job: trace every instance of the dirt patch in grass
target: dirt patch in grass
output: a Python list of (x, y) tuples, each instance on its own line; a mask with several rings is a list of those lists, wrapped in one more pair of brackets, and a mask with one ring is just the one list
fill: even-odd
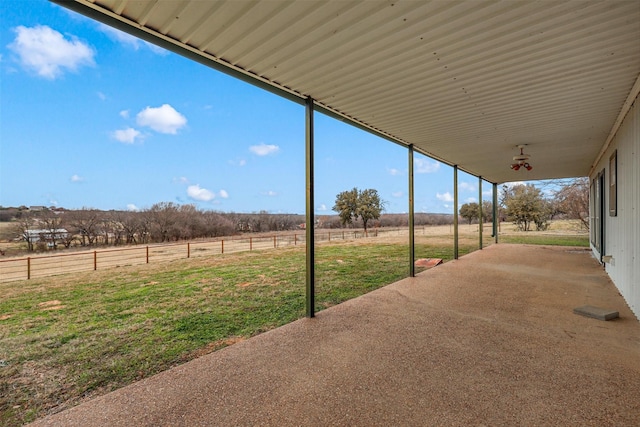
[(61, 301), (57, 300), (50, 300), (52, 301), (47, 301), (39, 303), (38, 302), (38, 307), (42, 310), (48, 311), (53, 310), (60, 310), (66, 307), (64, 306)]

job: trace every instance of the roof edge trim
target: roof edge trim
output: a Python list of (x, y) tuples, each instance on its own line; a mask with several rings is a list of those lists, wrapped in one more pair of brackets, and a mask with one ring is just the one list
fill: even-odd
[(627, 97), (615, 122), (603, 146), (592, 165), (587, 176), (591, 176), (605, 153), (608, 149), (616, 135), (622, 123), (636, 99), (640, 94), (640, 74), (639, 74)]

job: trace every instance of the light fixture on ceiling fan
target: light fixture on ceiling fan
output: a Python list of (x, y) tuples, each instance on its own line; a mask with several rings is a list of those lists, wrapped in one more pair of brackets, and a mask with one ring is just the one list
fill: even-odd
[(522, 167), (526, 168), (528, 171), (532, 170), (532, 166), (528, 162), (530, 155), (524, 153), (523, 151), (526, 146), (526, 144), (516, 146), (520, 149), (520, 154), (513, 157), (513, 161), (516, 162), (510, 165), (511, 169), (518, 171)]

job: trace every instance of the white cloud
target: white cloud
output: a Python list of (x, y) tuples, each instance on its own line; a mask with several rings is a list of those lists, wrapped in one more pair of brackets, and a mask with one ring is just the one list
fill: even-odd
[(97, 95), (100, 99), (104, 101), (105, 99), (106, 101), (107, 97), (103, 92), (99, 91), (98, 90)]
[(250, 146), (249, 149), (251, 152), (259, 156), (264, 156), (275, 153), (279, 151), (279, 147), (276, 145), (269, 145), (262, 143), (258, 145), (256, 145)]
[(436, 196), (437, 199), (444, 202), (452, 202), (454, 201), (453, 197), (450, 192), (446, 192), (442, 194), (441, 193), (437, 193)]
[(25, 68), (31, 71), (35, 71), (39, 76), (52, 80), (62, 75), (65, 69), (71, 71), (76, 71), (79, 67), (84, 65), (91, 66), (95, 65), (94, 58), (95, 52), (90, 46), (80, 41), (75, 36), (67, 39), (60, 33), (47, 26), (37, 26), (30, 28), (19, 26), (14, 29), (17, 38), (7, 46), (17, 54), (20, 64)]
[(327, 211), (328, 209), (326, 205), (327, 204), (322, 204), (315, 210), (320, 211)]
[(403, 197), (404, 193), (402, 191), (392, 192), (392, 197), (399, 198)]
[(129, 118), (129, 110), (121, 110), (119, 114), (122, 118), (127, 119)]
[(195, 200), (202, 201), (210, 201), (215, 198), (215, 194), (211, 191), (207, 189), (201, 187), (198, 184), (187, 186), (187, 195), (191, 198)]
[(119, 30), (113, 27), (103, 24), (99, 24), (99, 30), (108, 36), (113, 40), (118, 42), (135, 50), (139, 50), (142, 40), (141, 40), (129, 34)]
[(127, 47), (137, 51), (142, 47), (146, 47), (156, 54), (165, 55), (169, 53), (168, 51), (160, 47), (147, 42), (129, 34), (104, 24), (99, 24), (99, 30), (115, 41)]
[(168, 134), (176, 134), (178, 130), (186, 125), (187, 119), (168, 104), (164, 104), (158, 108), (147, 107), (136, 115), (138, 125), (149, 127), (157, 132)]
[(477, 189), (478, 188), (474, 185), (467, 182), (461, 182), (459, 186), (460, 190), (465, 191), (476, 191)]
[(228, 192), (226, 190), (222, 189), (219, 191), (219, 195), (220, 197), (225, 199), (229, 197)]
[(397, 169), (393, 168), (388, 168), (389, 175), (396, 176), (401, 174), (401, 171)]
[(83, 182), (84, 180), (84, 178), (76, 174), (75, 174), (70, 178), (71, 182), (77, 183), (78, 182)]
[(113, 138), (123, 143), (132, 144), (136, 142), (136, 139), (142, 139), (141, 133), (137, 130), (129, 127), (129, 128), (114, 131), (112, 134)]
[(177, 182), (183, 184), (188, 184), (189, 182), (188, 178), (184, 177), (180, 177), (178, 178), (174, 178), (174, 182)]
[(477, 203), (477, 198), (473, 197), (470, 197), (466, 199), (466, 202), (469, 203)]
[(433, 173), (437, 172), (440, 168), (440, 163), (436, 161), (429, 161), (425, 159), (420, 158), (416, 158), (414, 161), (414, 169), (415, 173), (423, 174), (426, 173)]
[(161, 47), (148, 42), (144, 41), (144, 45), (155, 54), (164, 56), (169, 54), (170, 52), (167, 50)]
[(127, 210), (130, 211), (137, 211), (140, 209), (134, 204), (127, 204)]
[(260, 194), (271, 197), (277, 196), (277, 192), (276, 192), (272, 190), (269, 190)]

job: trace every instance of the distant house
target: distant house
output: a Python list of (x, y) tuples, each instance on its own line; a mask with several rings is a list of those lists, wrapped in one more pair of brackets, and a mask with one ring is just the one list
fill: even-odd
[(29, 210), (34, 212), (38, 212), (42, 211), (47, 210), (47, 207), (43, 206), (31, 206), (30, 205)]
[(25, 230), (23, 235), (23, 239), (29, 243), (32, 244), (40, 242), (47, 242), (48, 246), (53, 247), (59, 242), (61, 242), (70, 237), (70, 233), (64, 228), (51, 230), (47, 229), (31, 229)]

